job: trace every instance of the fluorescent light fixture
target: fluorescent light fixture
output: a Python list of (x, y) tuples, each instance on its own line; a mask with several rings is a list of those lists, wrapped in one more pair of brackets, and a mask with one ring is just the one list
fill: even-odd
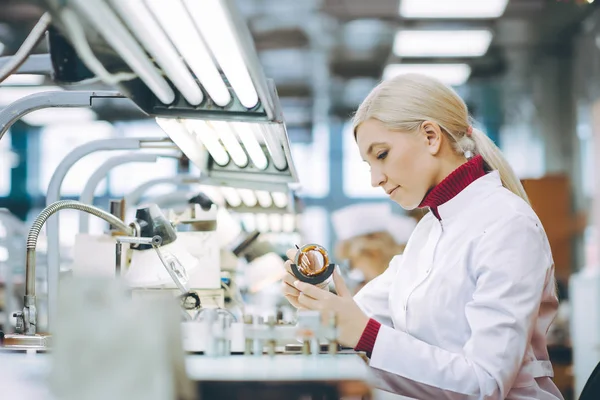
[(280, 208), (284, 208), (287, 207), (288, 203), (288, 196), (286, 193), (280, 192), (272, 192), (271, 195), (273, 199), (274, 205)]
[(257, 199), (260, 206), (264, 208), (268, 208), (272, 206), (273, 202), (272, 198), (269, 192), (267, 191), (257, 190), (255, 193)]
[(184, 125), (175, 119), (165, 118), (156, 118), (157, 123), (167, 134), (171, 139), (186, 155), (195, 165), (204, 165), (207, 159), (205, 149), (202, 143), (198, 141), (197, 137), (189, 132)]
[(482, 30), (402, 30), (396, 33), (393, 50), (396, 55), (402, 57), (478, 57), (482, 56), (487, 52), (493, 36), (491, 31), (484, 29)]
[[(203, 175), (203, 183), (207, 185), (228, 186), (257, 190), (278, 191), (287, 192), (289, 184), (298, 182), (293, 164), (284, 123), (247, 122), (207, 120), (176, 118), (169, 119), (158, 117), (157, 122), (196, 166), (200, 169)], [(249, 152), (252, 156), (262, 169), (256, 167), (254, 163), (250, 163)], [(257, 138), (257, 131), (263, 138)]]
[(463, 0), (459, 1), (439, 0), (400, 0), (399, 12), (402, 17), (407, 18), (414, 18), (465, 19), (483, 19), (498, 18), (504, 13), (508, 0)]
[(246, 213), (246, 214), (241, 215), (241, 219), (242, 223), (243, 224), (246, 231), (251, 232), (255, 230), (256, 230), (256, 222), (255, 215), (250, 213)]
[(278, 214), (269, 214), (268, 219), (269, 217), (269, 221), (270, 231), (273, 232), (281, 232), (283, 227), (281, 226), (283, 225), (282, 220), (282, 216)]
[(96, 113), (90, 109), (84, 108), (48, 108), (34, 111), (22, 117), (21, 119), (28, 124), (34, 126), (44, 126), (59, 123), (76, 123), (92, 121), (97, 118)]
[(472, 69), (466, 64), (390, 64), (385, 67), (383, 74), (383, 79), (389, 79), (395, 76), (403, 74), (416, 73), (430, 76), (440, 80), (447, 85), (454, 86), (458, 86), (464, 84), (468, 79)]
[(282, 224), (283, 222), (283, 231), (286, 232), (291, 232), (295, 231), (296, 225), (296, 216), (293, 214), (284, 214)]
[(224, 9), (222, 0), (183, 0), (195, 23), (216, 59), (243, 106), (250, 109), (256, 106), (258, 102), (258, 95), (251, 79), (241, 52), (240, 45), (234, 36), (233, 29)]
[(270, 153), (274, 164), (277, 169), (282, 170), (286, 169), (287, 165), (286, 157), (281, 142), (281, 129), (285, 129), (279, 124), (258, 124), (259, 128), (262, 134), (264, 140)]
[(268, 232), (269, 230), (269, 219), (267, 214), (262, 213), (260, 214), (256, 214), (256, 222), (257, 230), (261, 232)]
[(242, 199), (239, 193), (236, 189), (228, 187), (222, 187), (221, 189), (221, 193), (222, 193), (225, 200), (231, 207), (239, 207), (242, 203)]
[(255, 207), (257, 204), (257, 199), (253, 191), (248, 189), (238, 189), (238, 192), (245, 206), (250, 207)]
[(239, 122), (231, 122), (232, 127), (239, 137), (243, 144), (255, 167), (261, 170), (265, 170), (268, 165), (268, 161), (257, 139), (255, 131), (256, 126), (254, 124)]
[[(162, 30), (157, 28), (154, 19), (142, 0), (109, 0), (112, 6), (123, 20), (127, 23), (129, 28), (138, 40), (151, 55), (187, 101), (191, 104), (197, 106), (203, 101), (203, 95), (200, 88), (168, 38)], [(173, 7), (174, 0), (168, 6)]]
[[(215, 103), (222, 107), (230, 103), (231, 96), (208, 50), (181, 0), (145, 0), (145, 2), (156, 18), (160, 25), (170, 38), (175, 46)], [(112, 0), (119, 3), (128, 1)]]
[(175, 98), (175, 93), (168, 83), (147, 56), (145, 52), (109, 7), (103, 0), (72, 0), (68, 3), (74, 6), (80, 15), (84, 16), (93, 27), (122, 58), (157, 97), (164, 104), (170, 104), (174, 102)]
[(229, 123), (222, 121), (207, 121), (206, 124), (211, 127), (214, 132), (221, 140), (225, 148), (236, 165), (242, 168), (248, 166), (248, 157), (231, 128)]
[[(215, 162), (220, 165), (227, 165), (230, 159), (228, 153), (226, 152), (213, 129), (207, 125), (206, 121), (198, 120), (193, 120), (185, 120), (185, 126), (189, 131), (193, 132), (196, 136), (204, 145)], [(187, 149), (178, 145), (186, 153)], [(199, 166), (203, 166), (203, 164), (198, 164)]]
[(41, 85), (45, 79), (45, 75), (33, 74), (13, 74), (0, 83), (0, 87), (5, 86), (34, 86)]

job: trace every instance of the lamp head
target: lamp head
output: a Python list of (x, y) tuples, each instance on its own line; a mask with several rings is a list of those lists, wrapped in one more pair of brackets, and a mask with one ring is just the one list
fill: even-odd
[[(136, 222), (139, 227), (139, 236), (144, 237), (153, 237), (157, 235), (162, 238), (162, 246), (165, 246), (175, 241), (177, 237), (175, 229), (156, 204), (151, 204), (136, 210)], [(145, 250), (152, 249), (152, 245), (141, 244), (133, 247), (138, 250)]]
[[(139, 208), (136, 212), (136, 221), (139, 237), (152, 237), (159, 236), (163, 239), (159, 249), (166, 261), (178, 277), (181, 284), (186, 284), (189, 278), (188, 273), (198, 266), (198, 260), (189, 253), (182, 242), (177, 240), (177, 235), (175, 229), (156, 204), (152, 204)], [(130, 287), (154, 287), (161, 286), (174, 287), (174, 282), (151, 244), (140, 244), (132, 247), (133, 251), (130, 263), (125, 278)]]

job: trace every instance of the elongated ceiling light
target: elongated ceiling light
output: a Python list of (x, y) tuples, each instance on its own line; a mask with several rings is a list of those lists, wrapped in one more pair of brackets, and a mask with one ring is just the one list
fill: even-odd
[(167, 33), (175, 46), (215, 103), (223, 108), (231, 102), (231, 96), (209, 52), (194, 23), (183, 4), (180, 0), (144, 0), (158, 21), (163, 30)]
[(156, 29), (156, 24), (152, 15), (145, 5), (142, 0), (110, 0), (111, 5), (115, 9), (122, 20), (126, 22), (137, 39), (154, 58), (158, 64), (189, 103), (196, 106), (200, 104), (203, 100), (203, 96), (202, 92), (184, 63), (175, 49), (169, 39), (161, 29)]
[(175, 99), (175, 93), (168, 83), (147, 56), (142, 48), (107, 4), (102, 0), (71, 0), (68, 5), (73, 5), (79, 14), (84, 16), (106, 41), (109, 45), (115, 49), (132, 70), (144, 82), (163, 104), (171, 104)]
[(428, 18), (451, 19), (490, 19), (500, 17), (504, 12), (507, 6), (508, 0), (462, 0), (458, 1), (440, 0), (400, 0), (399, 12), (402, 17), (407, 18)]
[(383, 79), (388, 79), (401, 74), (417, 73), (427, 75), (433, 77), (450, 86), (458, 86), (464, 84), (468, 79), (472, 69), (466, 64), (390, 64), (385, 67), (383, 74)]
[[(175, 143), (201, 171), (207, 184), (227, 185), (246, 189), (276, 191), (278, 185), (284, 188), (298, 182), (294, 166), (291, 162), (291, 153), (285, 127), (282, 123), (263, 123), (233, 122), (211, 120), (207, 121), (194, 119), (156, 118), (157, 122)], [(273, 200), (281, 202), (279, 198)]]
[(184, 0), (185, 5), (214, 55), (221, 68), (229, 80), (241, 103), (247, 108), (253, 108), (258, 102), (258, 96), (249, 74), (238, 43), (234, 36), (231, 24), (225, 13), (222, 0)]
[(394, 53), (398, 56), (403, 57), (476, 57), (483, 56), (487, 51), (492, 39), (492, 35), (491, 31), (485, 29), (483, 30), (402, 30), (396, 33), (393, 48)]

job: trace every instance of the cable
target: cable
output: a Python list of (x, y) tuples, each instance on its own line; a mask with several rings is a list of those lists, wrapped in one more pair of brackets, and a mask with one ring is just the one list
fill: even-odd
[(51, 15), (46, 11), (40, 18), (18, 50), (4, 67), (0, 69), (0, 83), (2, 82), (12, 74), (18, 70), (28, 57), (43, 37), (51, 23)]
[(101, 80), (107, 84), (114, 85), (125, 80), (129, 80), (137, 78), (136, 74), (130, 73), (118, 73), (113, 75), (108, 71), (104, 67), (94, 54), (86, 38), (85, 32), (75, 13), (71, 10), (65, 8), (61, 13), (61, 17), (64, 25), (67, 31), (72, 44), (84, 64)]

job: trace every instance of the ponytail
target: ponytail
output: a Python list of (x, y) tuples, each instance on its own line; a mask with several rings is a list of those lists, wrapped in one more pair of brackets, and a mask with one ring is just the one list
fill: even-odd
[(473, 128), (471, 138), (475, 144), (475, 153), (481, 155), (486, 164), (493, 170), (498, 170), (503, 186), (530, 204), (528, 197), (522, 184), (500, 150), (488, 136), (480, 130)]

